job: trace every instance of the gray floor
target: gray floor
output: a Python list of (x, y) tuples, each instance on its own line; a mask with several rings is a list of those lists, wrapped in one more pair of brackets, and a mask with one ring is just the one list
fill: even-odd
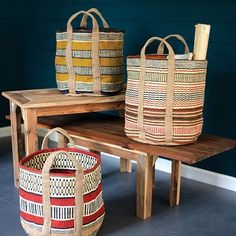
[[(173, 236), (235, 236), (236, 234), (236, 193), (208, 185), (185, 179), (182, 180), (181, 206), (174, 208), (169, 208), (168, 200), (169, 175), (161, 172), (156, 173), (156, 188), (153, 200), (153, 217), (145, 221), (135, 218), (135, 171), (131, 174), (121, 174), (119, 171), (119, 161), (103, 157), (103, 177), (104, 197), (106, 209), (106, 216), (102, 227), (97, 236), (111, 235), (116, 236), (142, 235)], [(26, 235), (22, 229), (19, 220), (18, 192), (13, 185), (10, 138), (0, 138), (0, 189), (1, 193), (0, 200), (0, 236), (22, 236)]]

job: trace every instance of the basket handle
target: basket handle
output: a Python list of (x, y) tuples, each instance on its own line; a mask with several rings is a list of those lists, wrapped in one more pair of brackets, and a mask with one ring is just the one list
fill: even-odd
[[(90, 13), (96, 13), (94, 14), (98, 15), (102, 22), (103, 28), (109, 28), (109, 26), (107, 22), (102, 15), (98, 9), (94, 8), (89, 9), (87, 12)], [(87, 20), (88, 16), (87, 15), (83, 15), (80, 25), (80, 27), (87, 27)]]
[[(185, 48), (185, 54), (188, 54), (190, 51), (185, 39), (184, 38), (184, 37), (178, 34), (172, 34), (167, 36), (163, 39), (166, 40), (173, 37), (178, 39), (179, 40), (184, 44)], [(164, 54), (164, 44), (165, 43), (161, 42), (158, 47), (157, 52), (157, 54)]]
[(51, 153), (44, 164), (42, 171), (42, 185), (43, 207), (44, 222), (43, 226), (42, 233), (43, 236), (47, 236), (51, 235), (50, 231), (51, 227), (51, 214), (50, 191), (50, 170), (53, 164), (55, 159), (58, 155), (62, 153), (66, 155), (73, 163), (75, 167), (75, 197), (74, 220), (74, 235), (82, 235), (83, 215), (83, 168), (75, 158), (67, 152), (63, 151), (57, 151), (52, 153)]
[(92, 21), (93, 28), (92, 31), (92, 64), (93, 86), (93, 94), (96, 95), (100, 95), (101, 93), (101, 86), (100, 71), (99, 50), (99, 27), (97, 22), (93, 15), (85, 11), (79, 11), (71, 16), (68, 21), (67, 24), (67, 46), (65, 54), (66, 54), (66, 61), (67, 69), (69, 76), (68, 85), (70, 94), (75, 95), (76, 93), (76, 81), (72, 57), (72, 40), (73, 32), (72, 21), (78, 16), (82, 14), (91, 17)]
[(160, 41), (165, 44), (169, 52), (168, 61), (167, 85), (166, 109), (165, 120), (165, 140), (167, 143), (172, 142), (173, 130), (172, 128), (173, 124), (172, 119), (173, 121), (173, 93), (174, 85), (175, 63), (175, 54), (171, 46), (168, 42), (163, 39), (159, 37), (151, 37), (153, 38), (148, 39), (141, 50), (141, 64), (140, 68), (139, 87), (138, 100), (139, 104), (138, 109), (138, 120), (139, 138), (145, 140), (144, 119), (144, 88), (145, 84), (146, 66), (146, 59), (145, 52), (148, 45), (154, 41)]
[(69, 145), (70, 143), (72, 147), (75, 147), (75, 144), (73, 140), (69, 134), (69, 133), (64, 130), (64, 129), (57, 127), (55, 128), (54, 128), (48, 131), (44, 137), (41, 147), (41, 149), (49, 148), (48, 147), (48, 139), (51, 134), (55, 132), (57, 132), (61, 134), (65, 137), (68, 138), (69, 142)]

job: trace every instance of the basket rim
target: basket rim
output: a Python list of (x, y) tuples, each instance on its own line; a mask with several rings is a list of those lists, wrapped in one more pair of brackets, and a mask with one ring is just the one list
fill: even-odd
[[(107, 28), (99, 27), (99, 33), (124, 33), (125, 31), (124, 29), (112, 28)], [(92, 33), (92, 28), (86, 27), (80, 27), (76, 28), (73, 28), (73, 33)], [(58, 29), (57, 28), (56, 33), (67, 33), (67, 29), (63, 28), (64, 29)]]
[[(167, 59), (168, 54), (157, 54), (149, 53), (145, 54), (145, 60), (159, 61), (168, 63), (168, 57)], [(180, 62), (187, 62), (185, 61), (189, 62), (194, 63), (192, 62), (196, 63), (197, 62), (208, 63), (208, 61), (207, 59), (203, 60), (199, 60), (191, 59), (193, 60), (183, 59), (175, 59), (175, 61)], [(131, 60), (141, 60), (141, 55), (139, 54), (135, 54), (133, 55), (128, 55), (127, 54), (126, 59), (130, 61)], [(183, 55), (181, 54), (174, 54), (177, 55)]]
[[(84, 170), (83, 173), (86, 174), (93, 172), (101, 163), (101, 159), (100, 156), (94, 153), (86, 151), (76, 148), (49, 148), (40, 150), (37, 151), (32, 153), (25, 157), (20, 160), (19, 164), (19, 168), (22, 169), (39, 174), (42, 174), (42, 170), (38, 170), (34, 168), (25, 166), (24, 163), (31, 159), (36, 155), (42, 154), (43, 153), (59, 151), (74, 152), (83, 154), (88, 155), (94, 157), (97, 161), (97, 163), (90, 169)], [(50, 173), (50, 176), (63, 176), (74, 177), (75, 175), (75, 173), (57, 173), (53, 172), (55, 173)]]

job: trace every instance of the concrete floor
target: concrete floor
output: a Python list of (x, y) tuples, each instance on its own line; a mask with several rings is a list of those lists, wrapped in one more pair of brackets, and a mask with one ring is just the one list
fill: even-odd
[[(103, 180), (104, 196), (106, 211), (105, 219), (101, 229), (97, 235), (102, 236), (110, 235), (113, 236), (150, 236), (236, 236), (236, 193), (231, 191), (226, 190), (186, 179), (182, 178), (181, 206), (174, 208), (169, 208), (168, 202), (169, 175), (162, 172), (156, 172), (156, 187), (153, 199), (153, 216), (147, 220), (144, 221), (135, 217), (135, 171), (130, 174), (125, 173), (121, 174), (119, 171), (119, 160), (103, 157)], [(19, 216), (18, 193), (13, 185), (13, 181), (11, 159), (12, 159), (10, 138), (1, 138), (0, 141), (0, 228), (0, 236), (22, 236), (26, 235), (20, 225)], [(133, 169), (135, 170), (135, 164)]]

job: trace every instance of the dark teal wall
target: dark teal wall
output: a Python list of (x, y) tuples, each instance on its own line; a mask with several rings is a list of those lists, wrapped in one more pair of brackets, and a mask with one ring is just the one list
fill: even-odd
[[(0, 86), (0, 92), (8, 90), (14, 90), (19, 89), (24, 87), (24, 50), (23, 46), (24, 34), (24, 15), (26, 11), (26, 0), (1, 0), (0, 3), (0, 67), (1, 71)], [(9, 113), (8, 108), (8, 101), (1, 96), (0, 97), (0, 127), (9, 124), (5, 119), (5, 114)]]
[[(81, 10), (96, 7), (101, 11), (112, 27), (124, 28), (125, 32), (125, 49), (124, 54), (126, 55), (139, 53), (142, 46), (147, 39), (152, 36), (163, 36), (173, 33), (180, 33), (185, 37), (191, 49), (193, 48), (194, 28), (195, 23), (206, 23), (212, 25), (208, 54), (209, 61), (206, 93), (205, 116), (204, 132), (234, 138), (236, 139), (236, 65), (235, 61), (236, 47), (236, 2), (227, 0), (223, 1), (213, 0), (145, 0), (99, 0), (95, 1), (85, 0), (51, 0), (31, 1), (27, 0), (27, 10), (24, 16), (26, 19), (24, 27), (24, 68), (25, 88), (55, 87), (54, 68), (55, 38), (55, 30), (66, 26), (66, 22), (70, 15), (75, 12)], [(232, 151), (227, 153), (202, 162), (198, 164), (199, 167), (234, 176), (236, 176), (235, 165), (236, 167), (236, 151)], [(16, 50), (21, 54), (23, 50), (17, 43)], [(10, 73), (14, 73), (11, 77), (11, 81), (18, 80), (15, 76), (15, 72)], [(6, 68), (11, 68), (9, 63)], [(4, 89), (8, 89), (7, 85)]]

